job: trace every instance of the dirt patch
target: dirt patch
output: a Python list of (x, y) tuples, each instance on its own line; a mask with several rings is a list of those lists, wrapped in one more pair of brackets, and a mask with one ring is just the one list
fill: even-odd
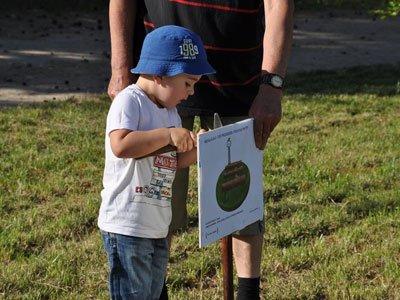
[[(98, 95), (105, 92), (109, 78), (110, 49), (107, 13), (91, 14), (68, 13), (60, 15), (54, 15), (38, 10), (22, 14), (5, 14), (0, 16), (0, 103), (32, 102), (63, 99), (73, 96), (78, 98)], [(345, 12), (297, 13), (295, 20), (295, 35), (293, 49), (288, 69), (289, 74), (304, 71), (344, 68), (359, 65), (383, 64), (400, 62), (400, 18), (381, 20), (357, 13)]]
[(312, 13), (303, 13), (296, 15), (295, 22), (295, 31), (293, 48), (289, 66), (289, 72), (293, 72), (316, 70), (338, 69), (361, 65), (390, 64), (394, 64), (400, 62), (400, 18), (395, 18), (384, 20), (378, 19), (358, 13), (348, 12), (340, 12)]
[(41, 11), (33, 11), (26, 15), (10, 14), (0, 17), (0, 67), (0, 101), (38, 101), (67, 98), (72, 96), (83, 97), (104, 92), (109, 78), (109, 59), (110, 55), (109, 44), (108, 22), (105, 15), (66, 14), (57, 16), (53, 16)]

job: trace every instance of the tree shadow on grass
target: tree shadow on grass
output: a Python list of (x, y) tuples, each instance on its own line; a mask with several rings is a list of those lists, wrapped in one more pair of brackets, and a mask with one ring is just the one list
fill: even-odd
[(88, 96), (86, 100), (81, 97), (69, 97), (64, 100), (46, 100), (42, 102), (22, 101), (0, 101), (0, 109), (14, 109), (18, 107), (27, 108), (37, 109), (42, 110), (48, 112), (51, 110), (53, 112), (64, 110), (69, 107), (73, 106), (85, 110), (94, 110), (92, 109), (107, 111), (111, 103), (107, 94), (101, 94), (97, 96)]
[(386, 65), (362, 66), (332, 71), (313, 71), (288, 75), (285, 95), (294, 95), (299, 94), (313, 96), (317, 94), (334, 95), (339, 95), (346, 94), (350, 95), (359, 94), (371, 94), (381, 96), (387, 96), (400, 94), (400, 64)]

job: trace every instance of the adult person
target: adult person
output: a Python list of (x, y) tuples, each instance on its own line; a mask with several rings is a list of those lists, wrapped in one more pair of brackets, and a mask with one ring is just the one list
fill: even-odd
[[(255, 119), (254, 133), (256, 145), (260, 149), (264, 149), (269, 136), (281, 119), (281, 108), (282, 88), (292, 41), (294, 0), (241, 0), (219, 1), (169, 0), (110, 0), (109, 12), (111, 44), (111, 64), (112, 74), (108, 88), (108, 93), (112, 99), (119, 91), (136, 80), (129, 70), (135, 64), (143, 36), (143, 24), (146, 31), (162, 26), (172, 24), (183, 26), (199, 34), (205, 45), (209, 62), (218, 73), (202, 80), (197, 84), (195, 95), (178, 107), (183, 126), (189, 129), (193, 126), (193, 116), (201, 116), (202, 127), (212, 123), (212, 113), (218, 112), (224, 124), (231, 123), (249, 116)], [(259, 299), (260, 270), (263, 238), (263, 222), (260, 221), (250, 225), (233, 236), (233, 254), (239, 283), (237, 299)], [(170, 232), (186, 225), (186, 210), (182, 209), (187, 193), (188, 169), (177, 174), (174, 185), (172, 205), (173, 215)]]

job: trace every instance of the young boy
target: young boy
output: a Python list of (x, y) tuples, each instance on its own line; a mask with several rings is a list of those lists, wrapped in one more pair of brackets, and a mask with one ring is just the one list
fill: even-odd
[[(205, 51), (200, 38), (192, 32), (184, 28), (176, 26), (166, 26), (156, 29), (147, 35), (144, 41), (139, 62), (132, 72), (140, 75), (137, 83), (129, 86), (119, 93), (112, 103), (107, 118), (105, 145), (105, 166), (103, 182), (102, 201), (99, 214), (98, 225), (101, 230), (110, 268), (109, 287), (112, 299), (158, 299), (163, 286), (168, 258), (167, 234), (171, 218), (171, 191), (176, 169), (186, 167), (196, 162), (196, 134), (180, 127), (181, 121), (175, 106), (194, 93), (194, 85), (202, 75), (215, 73), (214, 69), (208, 64)], [(165, 153), (154, 154), (158, 149), (168, 146), (173, 149)]]

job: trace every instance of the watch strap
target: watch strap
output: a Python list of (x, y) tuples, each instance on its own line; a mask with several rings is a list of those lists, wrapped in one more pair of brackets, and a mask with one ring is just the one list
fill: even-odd
[[(267, 84), (277, 89), (283, 89), (284, 83), (284, 78), (278, 74), (270, 73), (263, 73), (260, 77), (260, 84)], [(280, 86), (275, 84), (274, 85), (273, 79), (275, 76), (279, 78), (282, 83)]]

